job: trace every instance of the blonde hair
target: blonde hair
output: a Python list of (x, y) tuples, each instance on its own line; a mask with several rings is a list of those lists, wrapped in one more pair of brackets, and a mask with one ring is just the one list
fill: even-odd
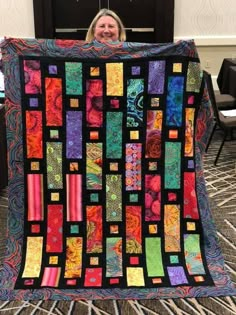
[(117, 22), (119, 30), (119, 40), (121, 41), (125, 41), (126, 39), (126, 34), (124, 26), (121, 20), (117, 14), (113, 11), (108, 9), (101, 9), (94, 18), (91, 23), (87, 32), (86, 36), (85, 41), (90, 42), (94, 40), (94, 29), (96, 25), (98, 20), (103, 16), (110, 16)]

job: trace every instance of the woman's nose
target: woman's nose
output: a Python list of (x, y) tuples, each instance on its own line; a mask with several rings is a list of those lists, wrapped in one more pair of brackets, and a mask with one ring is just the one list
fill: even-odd
[(109, 32), (109, 26), (105, 26), (104, 31), (105, 32)]

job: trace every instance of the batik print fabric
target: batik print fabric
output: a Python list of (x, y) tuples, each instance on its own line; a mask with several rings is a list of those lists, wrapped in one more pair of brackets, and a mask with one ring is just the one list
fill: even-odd
[[(143, 57), (143, 49), (134, 55), (130, 46), (106, 47), (113, 55), (105, 58), (98, 44), (83, 45), (75, 41), (51, 42), (59, 47), (60, 54), (56, 57), (40, 55), (41, 45), (51, 41), (34, 42), (36, 54), (22, 54), (23, 46), (20, 50), (20, 58), (12, 59), (19, 64), (20, 84), (19, 109), (22, 119), (22, 173), (20, 177), (24, 193), (24, 211), (20, 212), (22, 226), (19, 235), (13, 236), (13, 226), (11, 232), (13, 243), (23, 242), (17, 265), (11, 262), (13, 278), (10, 283), (8, 297), (49, 298), (147, 298), (190, 297), (202, 295), (230, 294), (231, 286), (225, 287), (225, 279), (229, 280), (217, 258), (221, 257), (214, 238), (208, 241), (208, 231), (214, 231), (207, 202), (204, 181), (199, 175), (201, 141), (204, 141), (204, 132), (211, 114), (198, 59), (192, 42), (179, 44), (175, 47), (170, 44), (170, 54), (159, 51), (158, 45), (147, 46)], [(8, 114), (10, 119), (12, 107), (10, 89)], [(13, 192), (15, 179), (13, 175), (9, 189)], [(96, 56), (91, 57), (89, 52), (97, 49)], [(8, 256), (5, 261), (5, 274), (7, 269)], [(7, 284), (5, 279), (1, 284), (3, 288)], [(176, 52), (183, 48), (181, 56)]]

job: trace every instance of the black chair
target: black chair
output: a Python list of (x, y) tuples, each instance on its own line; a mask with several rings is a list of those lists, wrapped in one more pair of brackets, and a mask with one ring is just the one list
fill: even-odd
[(221, 111), (221, 110), (225, 109), (225, 108), (222, 103), (220, 105), (219, 100), (220, 99), (216, 100), (215, 90), (214, 92), (212, 81), (211, 74), (204, 70), (203, 73), (207, 86), (209, 95), (211, 101), (214, 114), (215, 122), (214, 126), (208, 141), (206, 148), (206, 153), (207, 151), (209, 146), (216, 128), (219, 128), (222, 132), (223, 130), (223, 138), (221, 144), (214, 162), (214, 165), (216, 165), (222, 149), (224, 145), (225, 141), (232, 140), (234, 139), (233, 134), (234, 130), (236, 130), (236, 115), (232, 117), (228, 117), (227, 115), (223, 115)]
[(236, 98), (232, 96), (229, 94), (221, 94), (219, 90), (215, 90), (214, 92), (215, 96), (216, 104), (219, 110), (220, 109), (225, 110), (232, 109), (236, 109)]

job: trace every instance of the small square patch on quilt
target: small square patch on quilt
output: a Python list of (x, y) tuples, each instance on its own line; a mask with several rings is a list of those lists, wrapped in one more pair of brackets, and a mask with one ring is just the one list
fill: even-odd
[(188, 103), (189, 105), (193, 105), (194, 103), (194, 95), (190, 95), (189, 97), (188, 95)]
[(60, 199), (60, 194), (58, 193), (54, 192), (52, 193), (51, 194), (51, 201), (59, 201)]
[(90, 196), (90, 201), (93, 202), (98, 202), (99, 200), (99, 194), (97, 193), (91, 193)]
[(75, 279), (68, 279), (67, 281), (66, 279), (66, 284), (69, 286), (75, 286), (77, 284), (77, 280)]
[(38, 224), (32, 224), (31, 227), (31, 232), (34, 233), (40, 233), (40, 225)]
[(53, 265), (57, 265), (58, 263), (58, 256), (50, 256), (49, 259), (49, 264)]
[(182, 71), (182, 63), (174, 63), (173, 66), (173, 72), (177, 73), (181, 73)]
[(117, 162), (110, 162), (110, 171), (118, 171), (119, 170), (119, 166)]
[(169, 130), (169, 138), (172, 139), (177, 139), (178, 137), (178, 130)]
[(32, 286), (34, 283), (34, 279), (28, 279), (24, 281), (24, 285), (28, 286)]
[(161, 284), (162, 283), (162, 279), (160, 278), (153, 278), (152, 281), (153, 284)]
[(32, 96), (29, 100), (29, 103), (30, 107), (38, 107), (39, 103), (38, 105), (38, 98), (34, 98)]
[(160, 99), (158, 98), (151, 98), (151, 107), (159, 107), (160, 105)]
[(132, 194), (134, 193), (130, 194), (129, 198), (130, 202), (138, 202), (139, 196), (138, 198), (138, 194)]
[(169, 192), (168, 195), (168, 201), (176, 201), (177, 199), (177, 194), (172, 192)]
[(75, 224), (73, 225), (71, 225), (70, 228), (70, 233), (73, 234), (78, 234), (79, 232), (79, 226)]
[(90, 131), (90, 140), (98, 140), (99, 138), (99, 132), (97, 131)]
[(149, 162), (149, 168), (148, 166), (149, 171), (157, 171), (158, 167), (157, 162)]
[(130, 131), (130, 139), (133, 140), (138, 140), (139, 138), (139, 131), (133, 130), (134, 131)]
[(31, 162), (31, 170), (38, 171), (40, 170), (40, 166), (39, 162)]
[(187, 230), (190, 231), (195, 231), (196, 229), (196, 223), (194, 222), (187, 222)]
[(120, 281), (119, 278), (112, 278), (109, 280), (110, 284), (116, 285), (114, 284), (119, 284)]
[(71, 162), (70, 165), (70, 171), (78, 171), (79, 169), (79, 164), (76, 162)]
[(171, 255), (170, 258), (170, 262), (171, 264), (175, 264), (179, 263), (179, 259), (177, 255)]
[(70, 107), (73, 108), (78, 108), (79, 106), (79, 100), (74, 98), (71, 98), (70, 101)]
[(50, 132), (50, 138), (53, 139), (58, 139), (59, 137), (59, 130), (51, 129)]
[(192, 160), (188, 160), (188, 167), (189, 169), (193, 169), (194, 167), (194, 161)]
[(90, 70), (90, 76), (99, 76), (100, 74), (100, 68), (98, 67), (91, 67)]
[(149, 234), (157, 234), (158, 232), (158, 228), (157, 224), (150, 224), (149, 227)]
[(119, 226), (117, 225), (111, 225), (110, 228), (110, 233), (113, 234), (118, 234), (119, 232)]
[(202, 276), (195, 276), (194, 279), (196, 282), (204, 282), (205, 280), (206, 279)]
[(137, 257), (130, 257), (130, 264), (133, 265), (139, 265), (139, 257), (135, 256)]
[(55, 65), (49, 65), (48, 70), (49, 74), (57, 74), (57, 66)]
[(131, 70), (132, 74), (133, 75), (140, 75), (140, 67), (138, 66), (132, 66), (132, 72)]
[(97, 257), (90, 257), (90, 264), (91, 266), (96, 265), (100, 264), (99, 263), (99, 258)]
[(120, 103), (119, 99), (111, 99), (110, 103), (111, 107), (111, 108), (118, 109), (120, 107)]

